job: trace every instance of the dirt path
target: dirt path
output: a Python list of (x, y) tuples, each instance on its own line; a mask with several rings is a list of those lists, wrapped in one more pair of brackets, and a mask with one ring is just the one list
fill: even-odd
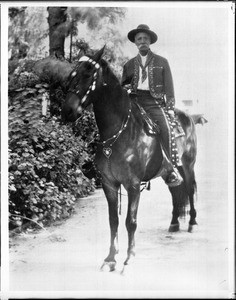
[[(37, 291), (42, 291), (44, 296), (53, 291), (53, 296), (100, 297), (161, 297), (174, 298), (179, 296), (198, 297), (227, 297), (229, 289), (228, 223), (227, 219), (228, 207), (225, 203), (227, 199), (227, 189), (221, 187), (227, 185), (227, 177), (219, 176), (212, 159), (212, 167), (208, 170), (196, 168), (198, 180), (198, 199), (197, 206), (199, 227), (195, 233), (187, 233), (188, 219), (181, 221), (181, 231), (177, 233), (169, 233), (168, 228), (171, 218), (172, 205), (170, 195), (164, 183), (159, 179), (152, 181), (151, 191), (143, 191), (141, 198), (138, 215), (138, 226), (136, 236), (136, 256), (133, 264), (126, 271), (124, 276), (120, 274), (126, 257), (127, 243), (127, 236), (125, 224), (127, 197), (122, 196), (122, 215), (120, 216), (119, 239), (120, 252), (117, 256), (117, 269), (113, 273), (100, 271), (103, 260), (108, 255), (109, 243), (109, 232), (107, 204), (102, 189), (98, 190), (93, 194), (78, 201), (75, 215), (63, 224), (35, 234), (21, 235), (11, 240), (10, 257), (10, 291), (27, 291), (31, 297)], [(201, 153), (208, 140), (200, 136), (202, 145), (199, 149), (199, 159), (203, 165), (209, 159)], [(222, 160), (222, 170), (224, 167)]]

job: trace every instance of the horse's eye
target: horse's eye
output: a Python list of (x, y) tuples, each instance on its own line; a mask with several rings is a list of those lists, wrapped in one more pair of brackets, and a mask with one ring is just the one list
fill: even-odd
[(86, 78), (90, 78), (92, 76), (92, 72), (93, 68), (91, 64), (87, 64), (85, 67), (83, 74), (83, 77)]
[(92, 65), (90, 64), (88, 64), (86, 68), (87, 71), (91, 71), (92, 69)]

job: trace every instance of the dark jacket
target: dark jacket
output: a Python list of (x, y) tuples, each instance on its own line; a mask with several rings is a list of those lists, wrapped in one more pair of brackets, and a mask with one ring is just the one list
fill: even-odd
[[(154, 98), (159, 99), (165, 97), (166, 107), (168, 109), (174, 109), (175, 103), (174, 90), (172, 76), (168, 61), (165, 58), (155, 54), (149, 50), (147, 61), (149, 59), (150, 61), (148, 65), (148, 69), (149, 89), (151, 94)], [(139, 78), (139, 68), (138, 55), (130, 60), (124, 65), (123, 69), (122, 82), (122, 86), (127, 84), (131, 84), (133, 90), (136, 91), (138, 86)]]

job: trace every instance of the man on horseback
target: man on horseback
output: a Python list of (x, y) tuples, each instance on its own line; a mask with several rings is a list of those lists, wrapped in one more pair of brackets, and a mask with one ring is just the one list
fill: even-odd
[(175, 101), (173, 84), (171, 72), (167, 59), (153, 53), (150, 49), (150, 45), (156, 42), (158, 37), (155, 32), (151, 31), (147, 25), (141, 24), (136, 29), (132, 30), (128, 33), (128, 39), (136, 45), (139, 51), (138, 55), (130, 60), (125, 64), (123, 69), (122, 84), (145, 110), (154, 122), (157, 123), (160, 128), (160, 134), (164, 151), (166, 155), (173, 167), (166, 177), (165, 182), (170, 186), (175, 186), (180, 185), (183, 180), (178, 171), (177, 167), (179, 163), (178, 155), (172, 123), (175, 121)]

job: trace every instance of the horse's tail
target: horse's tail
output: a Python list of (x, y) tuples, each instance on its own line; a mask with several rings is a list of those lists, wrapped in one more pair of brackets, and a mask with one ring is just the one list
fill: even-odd
[(178, 167), (179, 172), (184, 180), (183, 181), (179, 186), (169, 188), (172, 195), (173, 200), (177, 206), (178, 208), (179, 215), (182, 219), (183, 218), (187, 215), (187, 208), (189, 204), (191, 194), (193, 196), (196, 194), (197, 190), (197, 185), (195, 179), (196, 178), (191, 178), (191, 180), (187, 179), (184, 171), (182, 166)]

